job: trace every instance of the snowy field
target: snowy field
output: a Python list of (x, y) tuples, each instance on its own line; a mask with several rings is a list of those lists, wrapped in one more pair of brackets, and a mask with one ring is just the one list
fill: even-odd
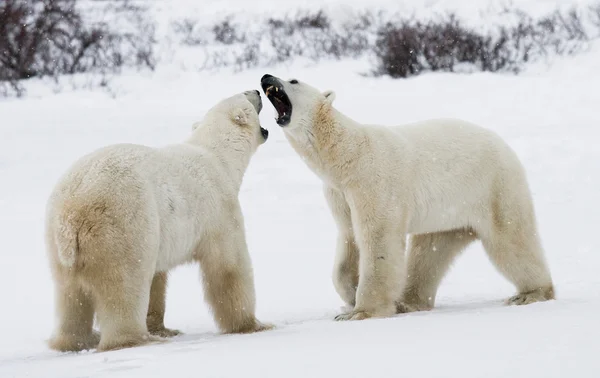
[[(40, 88), (27, 98), (0, 100), (0, 239), (2, 243), (0, 289), (0, 377), (259, 377), (263, 378), (352, 377), (541, 377), (600, 377), (600, 240), (597, 236), (600, 229), (600, 101), (600, 44), (595, 43), (587, 53), (531, 66), (519, 76), (504, 74), (428, 74), (404, 81), (360, 76), (370, 66), (364, 61), (327, 62), (313, 65), (298, 64), (253, 70), (237, 74), (184, 72), (172, 66), (160, 67), (153, 74), (129, 74), (114, 80), (115, 97), (105, 91), (69, 90), (54, 95)], [(240, 193), (255, 276), (259, 319), (277, 325), (273, 331), (247, 335), (220, 335), (203, 300), (197, 265), (184, 266), (172, 271), (165, 325), (185, 333), (164, 344), (103, 353), (60, 354), (45, 346), (54, 325), (53, 288), (43, 244), (43, 215), (47, 197), (56, 180), (77, 157), (110, 143), (130, 142), (158, 146), (181, 141), (189, 135), (192, 123), (221, 98), (258, 86), (263, 73), (301, 79), (320, 88), (337, 91), (336, 107), (358, 121), (391, 125), (440, 116), (463, 118), (497, 131), (516, 150), (528, 172), (542, 238), (558, 295), (556, 301), (506, 308), (501, 302), (515, 290), (491, 265), (479, 244), (473, 244), (459, 259), (442, 284), (434, 311), (356, 322), (333, 322), (342, 304), (331, 283), (336, 230), (322, 194), (320, 182), (294, 152), (273, 120), (273, 109), (267, 100), (260, 119), (271, 135), (252, 160)], [(531, 9), (551, 8), (560, 1), (520, 1)], [(470, 1), (425, 1), (431, 6), (457, 6)], [(243, 2), (223, 1), (220, 6), (243, 11)], [(275, 1), (254, 1), (256, 12), (264, 11)], [(175, 1), (182, 13), (191, 2)], [(206, 6), (212, 12), (218, 11), (216, 0)]]

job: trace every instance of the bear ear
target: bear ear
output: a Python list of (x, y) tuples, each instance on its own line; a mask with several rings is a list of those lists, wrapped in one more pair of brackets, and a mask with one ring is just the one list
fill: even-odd
[(323, 94), (325, 97), (326, 101), (330, 104), (335, 100), (336, 96), (335, 92), (331, 90), (326, 90), (328, 91), (323, 92)]
[(248, 116), (244, 109), (239, 108), (235, 110), (234, 111), (232, 115), (233, 119), (233, 120), (237, 125), (243, 126), (247, 125), (249, 122)]

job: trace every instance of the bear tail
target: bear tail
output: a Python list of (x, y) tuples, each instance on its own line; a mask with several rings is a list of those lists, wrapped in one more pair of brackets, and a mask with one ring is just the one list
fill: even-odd
[(75, 265), (77, 256), (79, 251), (79, 229), (75, 227), (74, 222), (70, 219), (63, 219), (60, 219), (55, 232), (55, 239), (57, 246), (58, 259), (61, 265), (67, 268), (71, 268)]

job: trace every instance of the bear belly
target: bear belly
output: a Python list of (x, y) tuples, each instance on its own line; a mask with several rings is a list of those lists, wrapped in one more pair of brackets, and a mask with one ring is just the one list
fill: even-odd
[(427, 206), (417, 207), (410, 216), (407, 233), (412, 234), (421, 234), (469, 228), (484, 221), (475, 207), (469, 204), (436, 204), (438, 203)]

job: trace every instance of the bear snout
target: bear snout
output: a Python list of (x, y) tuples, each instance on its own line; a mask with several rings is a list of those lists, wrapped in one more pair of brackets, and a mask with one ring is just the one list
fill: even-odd
[(261, 130), (261, 134), (265, 142), (268, 138), (269, 133), (268, 130), (262, 127), (260, 128)]
[(261, 111), (263, 106), (262, 103), (262, 99), (258, 90), (251, 90), (244, 92), (244, 94), (248, 100), (253, 106), (259, 115)]
[(274, 87), (279, 87), (279, 89), (283, 89), (281, 82), (278, 78), (274, 76), (269, 74), (265, 74), (261, 79), (261, 87), (268, 97), (269, 93), (267, 93), (269, 87), (273, 86)]

